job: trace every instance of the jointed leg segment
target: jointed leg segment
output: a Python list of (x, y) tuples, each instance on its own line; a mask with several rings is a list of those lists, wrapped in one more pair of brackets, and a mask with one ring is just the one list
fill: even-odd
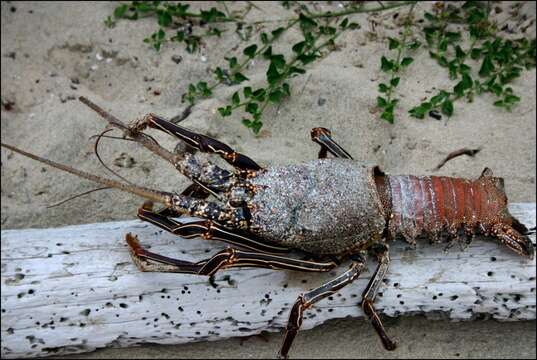
[(388, 337), (377, 312), (373, 305), (376, 296), (389, 267), (389, 256), (388, 247), (386, 244), (377, 256), (378, 261), (378, 265), (375, 272), (362, 295), (362, 301), (361, 305), (364, 312), (367, 315), (380, 338), (384, 347), (388, 350), (394, 350), (397, 344)]
[(171, 218), (180, 216), (180, 214), (175, 213), (168, 208), (164, 208), (160, 211), (154, 212), (150, 203), (146, 202), (138, 211), (138, 217), (142, 220), (147, 221), (167, 231), (185, 238), (190, 238), (201, 237), (207, 240), (217, 240), (247, 248), (256, 251), (268, 253), (285, 253), (290, 252), (288, 248), (270, 244), (262, 241), (255, 236), (250, 234), (243, 233), (237, 230), (232, 231), (221, 226), (210, 220), (204, 220), (185, 223)]
[(141, 271), (187, 273), (201, 275), (211, 275), (220, 269), (232, 267), (242, 267), (247, 266), (252, 267), (303, 271), (322, 272), (328, 271), (334, 268), (336, 264), (332, 262), (323, 263), (317, 262), (299, 260), (276, 255), (253, 252), (248, 252), (230, 248), (221, 251), (210, 258), (194, 263), (163, 256), (146, 250), (141, 246), (136, 238), (130, 234), (127, 234), (127, 242), (130, 248), (132, 258)]
[(360, 259), (353, 262), (349, 270), (336, 278), (317, 288), (300, 295), (291, 310), (285, 336), (279, 354), (281, 358), (287, 358), (288, 353), (293, 341), (297, 334), (302, 324), (304, 310), (310, 307), (317, 302), (333, 294), (356, 279), (358, 277), (365, 267), (365, 256)]
[(236, 152), (227, 145), (217, 140), (201, 134), (193, 132), (187, 129), (168, 121), (165, 119), (154, 114), (149, 114), (141, 122), (136, 125), (138, 132), (147, 126), (161, 130), (184, 141), (190, 145), (204, 152), (217, 153), (230, 164), (242, 170), (258, 170), (262, 168), (254, 161), (245, 155)]
[(330, 130), (325, 128), (319, 127), (311, 130), (311, 135), (312, 141), (318, 143), (321, 147), (318, 157), (321, 158), (327, 158), (327, 152), (329, 152), (338, 158), (352, 159), (351, 155), (332, 139)]

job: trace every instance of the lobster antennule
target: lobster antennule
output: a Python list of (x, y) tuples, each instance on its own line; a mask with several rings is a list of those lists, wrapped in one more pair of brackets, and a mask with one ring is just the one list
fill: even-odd
[(114, 180), (94, 175), (78, 169), (46, 159), (4, 143), (0, 143), (1, 146), (22, 155), (56, 168), (75, 175), (100, 184), (127, 192), (132, 193), (147, 199), (164, 204), (169, 206), (171, 204), (172, 194), (139, 186), (127, 184)]

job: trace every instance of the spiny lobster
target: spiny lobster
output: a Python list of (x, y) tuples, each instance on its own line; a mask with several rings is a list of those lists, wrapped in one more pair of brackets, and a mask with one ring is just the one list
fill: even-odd
[[(125, 135), (167, 160), (194, 183), (180, 194), (155, 190), (104, 178), (30, 154), (11, 145), (1, 144), (5, 148), (60, 169), (107, 186), (136, 194), (147, 200), (138, 211), (139, 218), (177, 235), (187, 238), (199, 237), (226, 242), (244, 249), (230, 247), (207, 259), (194, 263), (157, 254), (144, 249), (133, 234), (125, 235), (133, 260), (141, 271), (169, 272), (210, 275), (221, 269), (244, 266), (314, 272), (324, 272), (334, 269), (345, 260), (351, 260), (350, 268), (341, 275), (319, 287), (301, 294), (293, 305), (279, 355), (286, 358), (302, 322), (303, 312), (317, 302), (333, 294), (356, 279), (364, 269), (367, 255), (372, 253), (379, 263), (363, 294), (361, 307), (372, 323), (386, 349), (393, 350), (397, 344), (387, 336), (373, 303), (389, 265), (389, 241), (402, 238), (412, 245), (419, 238), (428, 238), (433, 242), (446, 241), (451, 245), (456, 242), (469, 243), (478, 233), (495, 239), (521, 256), (533, 258), (534, 248), (523, 225), (509, 214), (503, 181), (486, 168), (478, 179), (472, 180), (439, 176), (401, 176), (384, 174), (379, 167), (358, 163), (333, 140), (328, 129), (316, 128), (311, 131), (312, 140), (320, 145), (319, 159), (296, 165), (263, 167), (245, 155), (235, 152), (228, 146), (214, 139), (191, 131), (151, 113), (129, 127), (87, 99), (80, 97), (82, 102), (100, 114), (113, 127), (123, 130)], [(207, 162), (202, 162), (186, 151), (169, 152), (143, 131), (148, 127), (160, 130), (176, 137), (202, 152), (216, 153), (234, 167), (236, 171), (230, 171)], [(198, 221), (186, 223), (177, 217), (184, 214), (203, 218)], [(293, 251), (304, 253), (305, 259), (282, 255)], [(153, 210), (153, 202), (163, 203), (164, 208)], [(215, 200), (206, 200), (211, 194)]]

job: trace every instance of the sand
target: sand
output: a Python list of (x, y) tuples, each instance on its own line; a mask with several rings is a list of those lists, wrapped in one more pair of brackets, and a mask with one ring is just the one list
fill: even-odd
[[(393, 174), (428, 174), (448, 152), (465, 147), (483, 149), (475, 158), (461, 157), (449, 162), (436, 174), (476, 178), (486, 166), (505, 179), (507, 195), (512, 202), (535, 202), (536, 143), (535, 70), (527, 71), (513, 83), (513, 89), (523, 98), (511, 113), (494, 107), (491, 95), (478, 96), (473, 103), (457, 102), (453, 118), (415, 120), (406, 111), (436, 89), (450, 86), (451, 82), (423, 49), (417, 52), (414, 63), (402, 77), (398, 88), (400, 101), (394, 126), (379, 120), (376, 108), (377, 84), (385, 78), (379, 71), (380, 56), (388, 52), (382, 38), (393, 33), (393, 12), (376, 17), (376, 40), (365, 34), (372, 29), (366, 15), (354, 16), (363, 29), (347, 33), (338, 40), (338, 50), (309, 66), (306, 74), (291, 80), (292, 97), (278, 106), (269, 106), (264, 115), (264, 127), (258, 137), (240, 123), (241, 113), (224, 119), (216, 113), (238, 87), (219, 87), (212, 98), (199, 102), (182, 125), (219, 139), (264, 165), (296, 163), (317, 157), (318, 146), (310, 141), (309, 130), (317, 125), (330, 128), (338, 142), (359, 161), (379, 164), (386, 171)], [(180, 115), (186, 106), (179, 98), (189, 83), (210, 78), (210, 68), (224, 65), (223, 56), (238, 54), (247, 43), (242, 43), (231, 27), (220, 39), (210, 38), (198, 53), (188, 54), (182, 46), (166, 44), (158, 54), (141, 41), (156, 29), (155, 20), (119, 21), (114, 29), (104, 27), (104, 20), (114, 10), (114, 3), (100, 2), (68, 3), (2, 2), (1, 63), (2, 104), (12, 103), (12, 109), (1, 106), (1, 140), (45, 157), (96, 173), (107, 174), (93, 155), (93, 144), (89, 137), (102, 131), (104, 122), (75, 98), (85, 95), (127, 122), (152, 112), (168, 117)], [(418, 317), (386, 320), (387, 328), (400, 340), (401, 348), (390, 354), (384, 353), (369, 324), (351, 319), (334, 321), (299, 335), (292, 353), (295, 357), (535, 357), (535, 322), (500, 323), (492, 321), (461, 323), (430, 321)], [(92, 189), (93, 185), (2, 150), (1, 229), (50, 227), (134, 218), (141, 199), (114, 191), (101, 191), (48, 210), (45, 206), (75, 194)], [(270, 334), (266, 343), (259, 338), (249, 339), (241, 347), (239, 339), (211, 343), (102, 350), (86, 356), (115, 358), (206, 357), (271, 357), (276, 353), (282, 335)], [(121, 162), (126, 166), (113, 168), (135, 183), (167, 190), (182, 190), (189, 182), (164, 162), (129, 142), (103, 140), (100, 153), (108, 163)], [(287, 18), (290, 13), (277, 3), (263, 3), (249, 13), (248, 20)], [(267, 64), (257, 61), (246, 72), (252, 86), (261, 86)], [(276, 51), (281, 51), (301, 38), (298, 30), (285, 35)], [(155, 134), (161, 144), (172, 149), (176, 142), (167, 136)], [(526, 3), (522, 12), (535, 19), (535, 3)], [(431, 5), (425, 2), (417, 6), (417, 13)], [(233, 4), (231, 9), (241, 9), (245, 4)], [(172, 60), (172, 56), (182, 56), (178, 64)], [(526, 31), (535, 35), (534, 25)]]

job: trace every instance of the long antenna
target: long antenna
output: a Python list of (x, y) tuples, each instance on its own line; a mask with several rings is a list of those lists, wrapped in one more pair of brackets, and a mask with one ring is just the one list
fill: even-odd
[(25, 156), (53, 167), (70, 173), (97, 183), (126, 192), (133, 193), (144, 198), (167, 205), (171, 203), (172, 194), (135, 185), (125, 184), (118, 181), (98, 176), (49, 160), (27, 152), (8, 144), (0, 143), (1, 146)]

